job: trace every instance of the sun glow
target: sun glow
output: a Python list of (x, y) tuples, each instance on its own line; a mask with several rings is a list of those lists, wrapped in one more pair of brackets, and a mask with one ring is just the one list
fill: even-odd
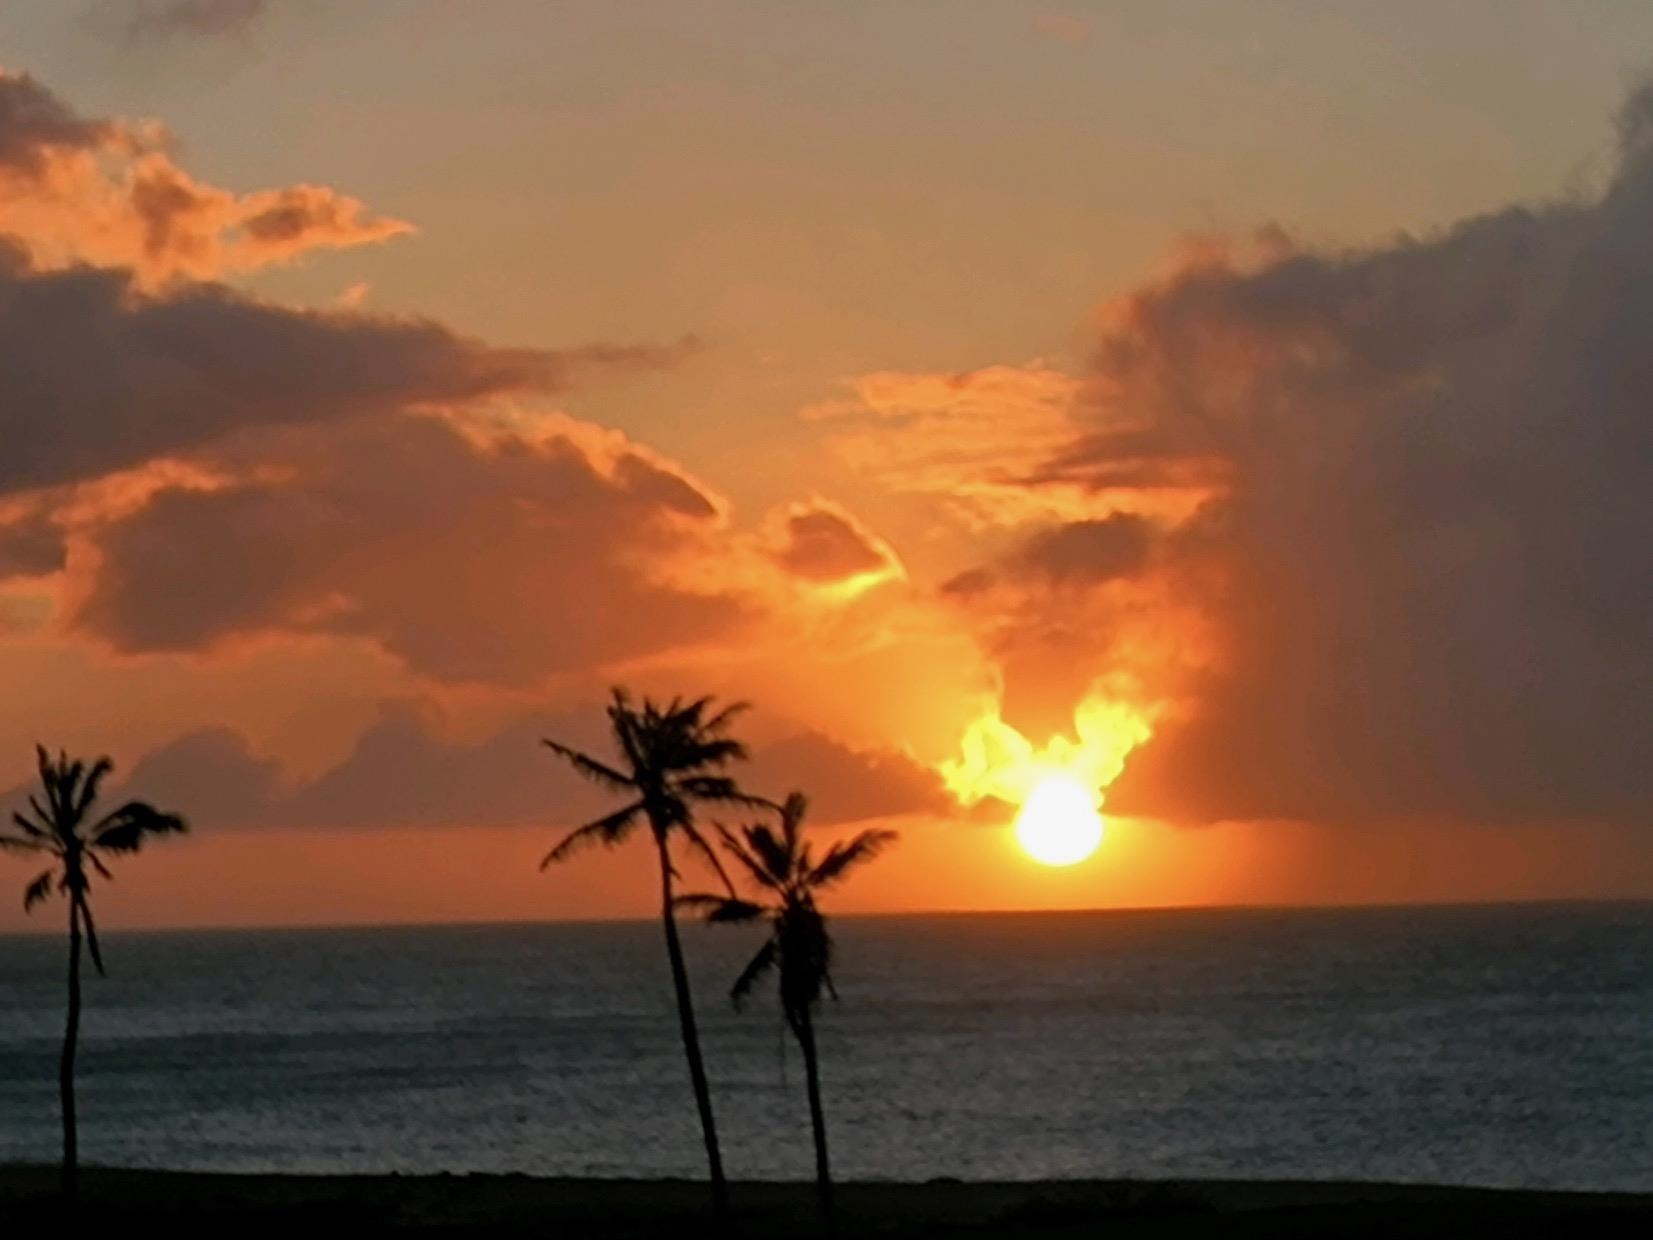
[(1056, 868), (1073, 865), (1091, 856), (1101, 844), (1105, 825), (1095, 803), (1095, 794), (1071, 775), (1055, 774), (1040, 779), (1023, 805), (1015, 821), (1016, 836), (1023, 849), (1036, 861)]
[(1148, 714), (1133, 704), (1092, 696), (1075, 711), (1074, 732), (1077, 739), (1058, 735), (1040, 749), (1000, 716), (996, 705), (986, 710), (965, 730), (959, 760), (942, 764), (942, 773), (949, 787), (963, 805), (974, 805), (989, 798), (1020, 807), (1013, 827), (1021, 847), (1036, 860), (1051, 866), (1073, 865), (1094, 853), (1103, 839), (1104, 825), (1100, 807), (1105, 791), (1119, 775), (1129, 754), (1152, 734)]

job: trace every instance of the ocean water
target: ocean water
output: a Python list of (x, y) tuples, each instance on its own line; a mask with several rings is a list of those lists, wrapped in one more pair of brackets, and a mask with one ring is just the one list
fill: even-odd
[[(839, 922), (841, 1002), (826, 1009), (822, 1036), (826, 1101), (837, 1169), (848, 1178), (1171, 1176), (1345, 1178), (1653, 1190), (1653, 904), (1321, 911), (1188, 911), (865, 918)], [(80, 1076), (84, 1157), (111, 1165), (263, 1171), (500, 1171), (607, 1176), (699, 1176), (704, 1170), (657, 925), (623, 924), (106, 935), (109, 979), (90, 978)], [(734, 1177), (808, 1178), (812, 1168), (800, 1066), (768, 997), (735, 1014), (725, 991), (752, 943), (744, 930), (694, 927), (687, 934), (727, 1166)], [(57, 1152), (55, 1065), (61, 1018), (63, 944), (49, 937), (0, 937), (0, 1161), (50, 1161)]]

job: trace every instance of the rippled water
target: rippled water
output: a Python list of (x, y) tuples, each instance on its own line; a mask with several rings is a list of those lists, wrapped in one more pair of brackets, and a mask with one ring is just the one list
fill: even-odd
[[(1653, 1190), (1653, 905), (1341, 911), (1185, 911), (846, 919), (839, 924), (841, 1002), (825, 1013), (824, 1073), (836, 1160), (844, 1176), (1000, 1178), (1146, 1175), (1367, 1178)], [(111, 978), (89, 981), (81, 1090), (84, 1157), (107, 1164), (249, 1170), (478, 1170), (605, 1175), (699, 1175), (703, 1169), (657, 927), (651, 924), (107, 935)], [(812, 1169), (799, 1065), (767, 1003), (735, 1015), (723, 996), (750, 943), (740, 930), (689, 930), (714, 1092), (731, 1175), (805, 1179)], [(0, 938), (0, 1161), (48, 1160), (56, 1154), (55, 1059), (61, 1014), (62, 944), (49, 938)]]

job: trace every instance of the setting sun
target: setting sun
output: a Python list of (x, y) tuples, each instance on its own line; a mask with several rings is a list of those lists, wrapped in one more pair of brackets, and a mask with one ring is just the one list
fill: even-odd
[(1015, 820), (1016, 835), (1022, 847), (1034, 860), (1049, 866), (1069, 866), (1084, 860), (1094, 853), (1102, 841), (1104, 825), (1093, 795), (1079, 780), (1065, 773), (1044, 777), (1036, 784)]

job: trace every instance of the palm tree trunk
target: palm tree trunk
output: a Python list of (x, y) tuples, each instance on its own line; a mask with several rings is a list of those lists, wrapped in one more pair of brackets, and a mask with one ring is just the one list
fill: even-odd
[(834, 1230), (836, 1221), (824, 1115), (820, 1088), (818, 1055), (810, 1010), (806, 1006), (793, 1025), (803, 1055), (815, 1153), (818, 1192), (823, 1216), (829, 1231)]
[(66, 1024), (60, 1062), (60, 1097), (63, 1138), (63, 1157), (61, 1173), (61, 1191), (66, 1204), (73, 1207), (78, 1197), (78, 1138), (74, 1078), (81, 1009), (81, 986), (80, 967), (82, 946), (80, 902), (77, 894), (70, 899), (70, 949), (68, 971), (68, 1000)]
[(681, 1035), (688, 1064), (707, 1156), (715, 1211), (721, 1216), (728, 1214), (728, 1197), (708, 1083), (701, 1054), (689, 980), (675, 920), (672, 867), (664, 834), (656, 830), (655, 835), (661, 868), (663, 925), (679, 1017)]

